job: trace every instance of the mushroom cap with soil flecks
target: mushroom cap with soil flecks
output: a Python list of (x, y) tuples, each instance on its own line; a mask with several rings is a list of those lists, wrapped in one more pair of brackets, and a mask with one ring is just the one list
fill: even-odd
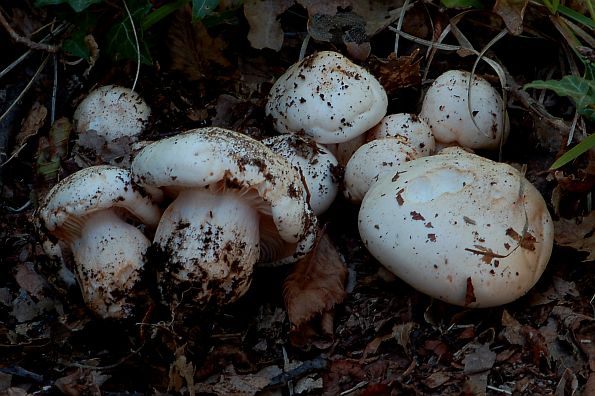
[(321, 144), (346, 142), (362, 134), (379, 122), (386, 113), (388, 104), (386, 92), (376, 78), (363, 68), (353, 63), (347, 58), (339, 53), (330, 51), (323, 51), (311, 55), (289, 67), (283, 75), (279, 77), (271, 89), (266, 107), (266, 113), (272, 117), (275, 128), (282, 133), (292, 133), (306, 135)]
[(473, 307), (490, 307), (508, 303), (524, 295), (538, 281), (548, 262), (553, 247), (553, 223), (543, 198), (534, 186), (518, 171), (509, 165), (492, 161), (459, 149), (449, 149), (445, 154), (421, 158), (402, 164), (371, 187), (363, 200), (359, 214), (359, 229), (363, 242), (374, 257), (396, 275), (418, 290), (441, 300), (457, 305)]
[(503, 101), (497, 90), (484, 79), (474, 74), (472, 81), (470, 72), (461, 70), (449, 70), (436, 78), (425, 94), (419, 116), (431, 127), (437, 146), (457, 145), (471, 149), (496, 149), (507, 137), (507, 127)]
[(149, 196), (133, 185), (129, 171), (113, 166), (101, 165), (82, 169), (64, 179), (54, 186), (45, 198), (38, 212), (40, 222), (47, 231), (66, 245), (73, 255), (76, 267), (76, 273), (85, 302), (95, 313), (105, 318), (125, 318), (131, 316), (135, 303), (135, 291), (139, 284), (144, 267), (146, 249), (151, 245), (149, 239), (136, 227), (128, 222), (130, 218), (153, 228), (157, 226), (162, 212), (152, 201)]
[(331, 152), (321, 145), (311, 140), (294, 135), (281, 135), (262, 140), (263, 143), (272, 150), (286, 159), (300, 170), (309, 193), (309, 202), (314, 214), (319, 215), (326, 211), (336, 197), (338, 190), (338, 182), (335, 174), (338, 166), (337, 160)]
[(214, 127), (193, 130), (152, 143), (142, 149), (133, 160), (132, 171), (135, 182), (142, 186), (161, 188), (172, 201), (164, 213), (155, 234), (154, 244), (163, 255), (164, 267), (159, 270), (159, 283), (165, 299), (181, 300), (185, 296), (201, 305), (212, 299), (221, 303), (230, 303), (243, 295), (250, 285), (253, 267), (256, 262), (278, 264), (293, 262), (310, 251), (316, 241), (316, 218), (309, 207), (299, 171), (283, 158), (259, 142), (245, 135), (232, 131)]

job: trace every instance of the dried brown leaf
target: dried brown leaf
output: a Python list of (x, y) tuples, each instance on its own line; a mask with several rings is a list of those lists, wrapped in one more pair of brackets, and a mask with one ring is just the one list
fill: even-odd
[(253, 47), (257, 49), (269, 48), (279, 52), (283, 43), (284, 34), (278, 17), (296, 2), (293, 0), (247, 0), (244, 4), (244, 14), (250, 26), (248, 35), (248, 39)]
[(403, 88), (419, 86), (421, 84), (420, 61), (420, 51), (417, 50), (410, 55), (397, 57), (392, 53), (385, 59), (372, 56), (369, 61), (369, 66), (371, 71), (378, 79), (384, 88), (388, 95), (390, 95)]
[(169, 372), (169, 378), (168, 391), (173, 390), (179, 392), (184, 384), (186, 384), (189, 394), (194, 396), (194, 378), (195, 368), (193, 364), (186, 359), (185, 352), (185, 345), (176, 349), (175, 355), (176, 357), (175, 361), (170, 365)]
[(308, 256), (296, 263), (292, 273), (286, 278), (284, 286), (284, 297), (290, 322), (293, 326), (297, 327), (311, 320), (316, 316), (330, 310), (336, 305), (342, 302), (346, 295), (344, 287), (347, 276), (347, 271), (339, 254), (327, 236), (323, 235), (320, 239), (317, 246)]
[(222, 51), (226, 45), (223, 39), (216, 37), (214, 38), (210, 36), (205, 26), (199, 20), (192, 24), (191, 9), (187, 5), (174, 14), (174, 20), (168, 34), (170, 51), (172, 62), (171, 69), (180, 71), (193, 80), (197, 80), (209, 77), (216, 68), (232, 66), (230, 62), (224, 55)]
[(523, 21), (525, 10), (529, 0), (497, 0), (492, 10), (502, 18), (509, 32), (515, 35), (521, 34), (523, 30)]
[(28, 139), (37, 134), (39, 130), (43, 125), (47, 116), (47, 108), (38, 102), (35, 102), (31, 108), (27, 116), (22, 122), (20, 131), (15, 138), (15, 147), (10, 156), (16, 156), (24, 147)]
[(574, 219), (560, 219), (554, 223), (555, 235), (555, 243), (561, 246), (566, 246), (589, 253), (588, 257), (583, 260), (586, 261), (590, 261), (595, 260), (595, 210), (587, 216), (583, 217), (578, 217)]

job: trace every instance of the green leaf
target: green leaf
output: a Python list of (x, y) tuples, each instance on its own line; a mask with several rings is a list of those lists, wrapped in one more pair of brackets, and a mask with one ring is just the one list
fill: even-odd
[(72, 55), (86, 59), (88, 59), (91, 55), (90, 51), (85, 41), (86, 36), (93, 31), (97, 24), (97, 17), (94, 13), (88, 12), (77, 14), (77, 18), (72, 18), (72, 23), (76, 25), (76, 27), (72, 34), (63, 43), (63, 47), (64, 51)]
[(561, 156), (551, 165), (550, 169), (556, 169), (566, 164), (575, 159), (588, 150), (595, 146), (595, 132), (586, 138), (581, 142), (572, 148)]
[(35, 5), (39, 7), (44, 6), (50, 5), (54, 5), (68, 3), (75, 12), (80, 12), (84, 10), (90, 6), (90, 5), (102, 2), (104, 0), (36, 0)]
[(565, 76), (560, 80), (546, 80), (548, 81), (538, 80), (534, 81), (525, 85), (524, 89), (528, 88), (547, 89), (553, 90), (557, 94), (561, 96), (568, 96), (574, 101), (578, 112), (592, 120), (595, 120), (593, 112), (595, 111), (595, 81), (586, 79), (578, 76)]
[(192, 17), (193, 21), (198, 20), (196, 19), (201, 19), (213, 12), (219, 4), (219, 0), (192, 0)]
[(191, 0), (175, 0), (177, 1), (170, 2), (163, 5), (153, 11), (144, 18), (142, 22), (142, 27), (144, 31), (148, 29), (172, 13), (176, 11), (189, 2)]
[(144, 33), (141, 22), (143, 18), (152, 9), (152, 4), (147, 0), (128, 0), (127, 3), (134, 22), (134, 30), (127, 13), (124, 15), (123, 19), (113, 25), (107, 33), (107, 39), (106, 52), (111, 56), (114, 61), (124, 60), (122, 59), (136, 60), (138, 55), (135, 37), (135, 30), (138, 37), (141, 63), (146, 64), (152, 64), (152, 60), (147, 43), (144, 39)]
[(484, 4), (479, 0), (441, 0), (441, 2), (445, 7), (450, 8), (476, 8), (480, 9), (484, 8)]

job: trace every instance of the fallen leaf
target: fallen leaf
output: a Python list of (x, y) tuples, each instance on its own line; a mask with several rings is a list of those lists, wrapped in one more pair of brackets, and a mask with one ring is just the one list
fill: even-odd
[(509, 32), (514, 35), (518, 35), (522, 33), (523, 29), (523, 20), (525, 11), (529, 0), (496, 0), (496, 1), (492, 10), (502, 18)]
[(317, 245), (308, 256), (296, 263), (291, 274), (286, 279), (284, 285), (284, 298), (292, 328), (292, 332), (299, 332), (301, 327), (316, 318), (322, 318), (322, 324), (323, 330), (332, 332), (332, 321), (330, 330), (328, 326), (328, 315), (334, 306), (342, 302), (347, 295), (344, 287), (348, 272), (339, 254), (327, 236), (323, 234), (320, 238)]
[(211, 380), (196, 384), (193, 388), (194, 392), (202, 394), (231, 395), (254, 395), (261, 391), (270, 384), (271, 380), (283, 372), (278, 366), (269, 366), (262, 369), (256, 373), (244, 374), (237, 374), (232, 365), (229, 365), (215, 380)]
[(244, 14), (250, 26), (248, 34), (248, 39), (253, 47), (257, 49), (269, 48), (279, 52), (283, 44), (284, 34), (279, 19), (280, 15), (296, 2), (293, 0), (270, 0), (266, 1), (258, 0), (247, 0), (244, 4)]
[(447, 374), (443, 372), (437, 372), (433, 373), (425, 379), (424, 384), (430, 388), (433, 389), (437, 388), (441, 386), (450, 380), (450, 376)]
[(188, 393), (192, 396), (194, 395), (194, 380), (195, 368), (193, 364), (186, 359), (185, 352), (186, 345), (184, 345), (177, 348), (175, 352), (175, 359), (173, 363), (171, 363), (169, 370), (169, 376), (168, 391), (172, 390), (176, 392), (179, 392), (185, 384), (187, 388)]
[(588, 216), (582, 217), (578, 217), (574, 219), (561, 219), (554, 222), (555, 237), (555, 242), (557, 245), (570, 247), (583, 252), (587, 252), (590, 254), (582, 261), (591, 261), (595, 260), (595, 211), (592, 211)]
[(496, 360), (497, 353), (491, 351), (488, 344), (479, 344), (481, 345), (476, 345), (473, 351), (465, 356), (463, 360), (464, 366), (464, 373), (469, 376), (465, 384), (466, 391), (472, 394), (485, 394), (488, 381), (488, 375)]
[(419, 86), (421, 84), (420, 61), (420, 49), (416, 49), (411, 55), (396, 57), (394, 53), (389, 54), (388, 58), (379, 58), (372, 55), (368, 61), (370, 70), (377, 78), (389, 96), (393, 94), (400, 89)]
[[(174, 14), (174, 19), (168, 33), (170, 51), (172, 62), (171, 68), (183, 73), (192, 80), (198, 80), (209, 77), (218, 68), (231, 66), (230, 62), (224, 55), (222, 51), (226, 45), (224, 39), (211, 37), (203, 23), (199, 20), (192, 22), (191, 8), (187, 6), (182, 8)], [(232, 73), (222, 73), (230, 78)], [(219, 73), (216, 75), (223, 75)]]
[(36, 135), (45, 122), (47, 115), (47, 108), (38, 102), (35, 102), (29, 111), (26, 118), (23, 121), (21, 125), (20, 131), (15, 138), (15, 147), (11, 153), (11, 157), (17, 156), (24, 147), (26, 143), (32, 136)]

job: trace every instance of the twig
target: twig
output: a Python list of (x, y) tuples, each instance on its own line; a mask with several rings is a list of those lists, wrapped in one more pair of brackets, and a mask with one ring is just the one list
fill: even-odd
[[(399, 19), (397, 23), (396, 29), (400, 31), (401, 31), (404, 18), (409, 5), (410, 0), (405, 0), (405, 2), (402, 7), (400, 11)], [(394, 48), (394, 52), (396, 58), (398, 54), (399, 40), (400, 35), (396, 34)]]
[(55, 53), (52, 57), (53, 63), (53, 80), (52, 93), (51, 102), (50, 121), (50, 125), (53, 125), (55, 120), (56, 108), (57, 89), (58, 85), (58, 61)]
[(309, 42), (309, 41), (311, 37), (309, 33), (307, 33), (302, 43), (300, 50), (299, 57), (299, 61), (303, 60), (303, 59), (305, 56)]
[(59, 51), (60, 47), (48, 44), (41, 43), (35, 42), (25, 37), (20, 35), (13, 29), (5, 18), (1, 10), (0, 11), (0, 23), (10, 35), (12, 39), (18, 43), (25, 45), (31, 49), (36, 50), (40, 50), (52, 53), (55, 53)]
[(296, 368), (286, 372), (284, 372), (272, 378), (269, 384), (266, 389), (276, 388), (281, 387), (287, 385), (290, 381), (298, 379), (308, 374), (327, 368), (328, 364), (328, 360), (323, 357), (317, 357), (317, 358), (304, 362)]

